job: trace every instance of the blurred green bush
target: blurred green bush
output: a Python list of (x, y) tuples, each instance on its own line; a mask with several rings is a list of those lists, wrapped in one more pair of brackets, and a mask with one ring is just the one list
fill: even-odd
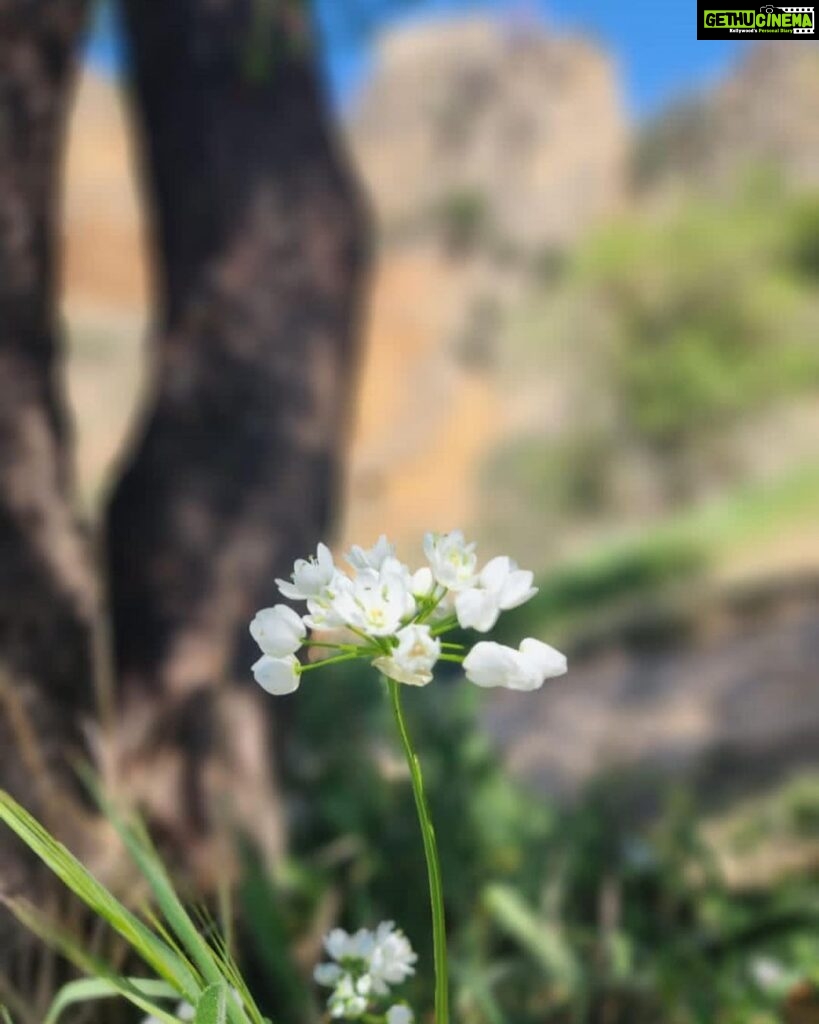
[[(515, 315), (505, 347), (507, 373), (522, 392), (540, 390), (543, 422), (505, 442), (487, 461), (485, 477), (487, 495), (509, 494), (509, 502), (493, 498), (490, 534), (507, 542), (535, 515), (554, 541), (580, 523), (657, 517), (705, 494), (727, 489), (760, 473), (751, 430), (768, 415), (819, 393), (819, 198), (813, 195), (790, 196), (757, 183), (724, 200), (690, 199), (664, 211), (632, 216), (595, 234), (572, 253), (560, 279), (546, 282), (534, 271), (530, 296)], [(790, 469), (791, 445), (766, 444), (765, 460)]]
[[(456, 1020), (468, 1024), (774, 1024), (790, 991), (819, 980), (819, 843), (819, 777), (805, 778), (737, 812), (698, 808), (683, 791), (654, 792), (645, 777), (614, 776), (593, 785), (571, 809), (556, 807), (508, 779), (477, 724), (477, 705), (485, 695), (452, 680), (406, 700), (424, 761), (438, 831), (447, 890)], [(423, 858), (412, 824), (411, 797), (376, 680), (340, 673), (331, 686), (304, 687), (294, 708), (288, 783), (293, 795), (293, 862), (274, 880), (249, 859), (243, 902), (249, 923), (245, 959), (255, 971), (264, 1002), (293, 1024), (315, 1020), (318, 1011), (305, 965), (298, 965), (298, 949), (308, 947), (333, 916), (349, 927), (394, 916), (421, 953), (421, 969), (409, 992), (414, 1006), (431, 1006), (431, 956)], [(774, 850), (807, 844), (800, 871), (781, 871), (768, 885), (744, 880), (735, 863), (763, 840)], [(661, 813), (645, 813), (659, 798)]]

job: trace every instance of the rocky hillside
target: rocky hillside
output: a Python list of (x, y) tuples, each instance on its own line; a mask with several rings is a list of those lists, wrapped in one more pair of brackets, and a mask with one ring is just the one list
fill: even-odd
[(638, 185), (652, 189), (694, 188), (711, 190), (733, 188), (752, 169), (777, 173), (787, 182), (798, 187), (819, 187), (819, 47), (811, 43), (795, 46), (779, 41), (751, 47), (735, 72), (711, 90), (664, 113), (642, 133), (635, 150), (635, 170)]
[(625, 190), (625, 166), (628, 132), (620, 100), (619, 84), (610, 57), (584, 39), (549, 35), (478, 19), (423, 22), (388, 35), (379, 47), (376, 70), (348, 126), (352, 146), (386, 232), (428, 225), (431, 220), (472, 216), (497, 242), (533, 249), (569, 242), (622, 204)]

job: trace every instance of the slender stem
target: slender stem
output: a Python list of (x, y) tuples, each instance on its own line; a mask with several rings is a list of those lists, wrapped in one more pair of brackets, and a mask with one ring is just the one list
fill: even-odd
[(300, 667), (300, 674), (333, 664), (355, 660), (361, 656), (355, 653), (346, 653), (306, 664)]
[(396, 724), (408, 764), (414, 797), (422, 836), (428, 875), (432, 918), (435, 976), (435, 1024), (449, 1024), (446, 931), (442, 880), (434, 828), (426, 799), (420, 762), (412, 743), (404, 717), (401, 704), (400, 684), (387, 677), (388, 690)]

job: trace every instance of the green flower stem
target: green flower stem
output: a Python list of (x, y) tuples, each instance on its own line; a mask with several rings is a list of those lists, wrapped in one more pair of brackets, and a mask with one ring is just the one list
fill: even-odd
[(414, 797), (422, 836), (427, 867), (432, 915), (435, 979), (435, 1024), (449, 1024), (447, 950), (443, 887), (434, 828), (425, 794), (421, 766), (410, 737), (401, 706), (400, 684), (387, 677), (388, 690), (396, 724), (408, 764)]
[(299, 667), (299, 674), (303, 674), (307, 672), (333, 664), (350, 661), (358, 659), (361, 655), (354, 653), (346, 653), (339, 655), (302, 665)]
[(454, 616), (450, 616), (437, 624), (430, 630), (430, 631), (433, 636), (438, 636), (449, 631), (458, 625), (458, 619)]

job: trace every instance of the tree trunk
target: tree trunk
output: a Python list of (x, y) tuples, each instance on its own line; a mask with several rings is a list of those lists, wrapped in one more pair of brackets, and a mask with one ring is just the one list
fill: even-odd
[[(57, 308), (57, 211), (63, 137), (77, 64), (78, 41), (86, 21), (87, 0), (0, 0), (0, 783), (65, 836), (66, 789), (71, 789), (68, 756), (79, 745), (81, 718), (93, 708), (92, 621), (96, 604), (92, 572), (73, 509), (70, 438), (61, 390)], [(0, 891), (12, 891), (33, 885), (32, 863), (22, 855), (22, 848), (4, 829), (0, 835)], [(0, 949), (9, 945), (0, 935)]]
[[(288, 573), (294, 553), (308, 551), (328, 529), (334, 509), (356, 356), (355, 340), (367, 240), (360, 200), (333, 140), (308, 42), (308, 29), (287, 5), (245, 0), (125, 0), (126, 25), (133, 57), (133, 85), (141, 129), (143, 178), (153, 206), (158, 319), (152, 351), (154, 392), (143, 431), (110, 503), (108, 553), (118, 676), (124, 697), (126, 777), (183, 845), (209, 830), (213, 777), (229, 770), (231, 800), (245, 802), (246, 822), (259, 826), (259, 799), (268, 799), (265, 712), (260, 709), (249, 673), (255, 653), (246, 628), (255, 609), (275, 601), (274, 576)], [(279, 841), (271, 830), (264, 841), (270, 850)], [(239, 681), (231, 697), (220, 684)]]

